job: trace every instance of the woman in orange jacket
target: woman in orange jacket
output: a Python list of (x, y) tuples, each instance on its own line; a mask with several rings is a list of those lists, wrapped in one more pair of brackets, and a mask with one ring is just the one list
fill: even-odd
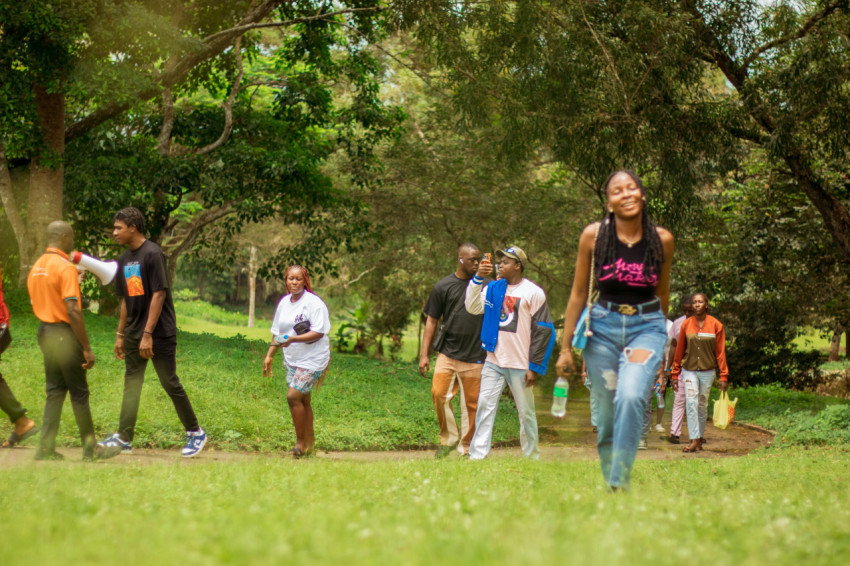
[(677, 344), (672, 373), (674, 391), (678, 391), (678, 387), (684, 386), (690, 444), (683, 449), (684, 452), (695, 452), (702, 449), (707, 416), (707, 402), (717, 369), (720, 375), (719, 387), (721, 391), (726, 391), (728, 384), (728, 371), (725, 348), (725, 331), (722, 323), (708, 314), (708, 298), (703, 292), (693, 295), (692, 304), (694, 314), (682, 324)]

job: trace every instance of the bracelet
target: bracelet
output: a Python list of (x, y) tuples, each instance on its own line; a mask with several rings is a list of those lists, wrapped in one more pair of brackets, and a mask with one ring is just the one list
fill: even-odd
[(668, 372), (672, 372), (672, 369), (666, 369), (663, 371)]
[(143, 333), (152, 335), (153, 334), (152, 331), (144, 330)]
[(124, 337), (124, 333), (120, 332), (116, 332), (116, 335), (120, 337)]

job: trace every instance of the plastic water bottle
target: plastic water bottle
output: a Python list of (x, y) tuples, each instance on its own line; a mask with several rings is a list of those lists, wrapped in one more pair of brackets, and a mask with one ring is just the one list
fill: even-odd
[(657, 409), (663, 409), (665, 406), (665, 397), (664, 393), (662, 393), (660, 384), (656, 383), (655, 388), (655, 392), (657, 404)]
[(286, 334), (281, 337), (275, 336), (273, 341), (276, 345), (280, 345), (288, 339), (288, 334), (287, 336)]
[(554, 385), (553, 402), (551, 410), (552, 415), (559, 418), (564, 417), (566, 413), (566, 406), (568, 398), (569, 386), (569, 381), (559, 376)]

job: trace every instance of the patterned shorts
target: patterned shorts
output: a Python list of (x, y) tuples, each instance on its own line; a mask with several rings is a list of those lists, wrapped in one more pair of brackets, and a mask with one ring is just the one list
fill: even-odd
[(286, 379), (288, 386), (304, 394), (309, 393), (320, 379), (325, 370), (318, 370), (314, 371), (306, 369), (294, 367), (284, 363), (286, 371)]

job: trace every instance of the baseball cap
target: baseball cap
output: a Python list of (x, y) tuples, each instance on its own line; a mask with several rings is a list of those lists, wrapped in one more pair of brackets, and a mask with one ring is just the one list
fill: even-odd
[(495, 252), (496, 258), (498, 259), (504, 256), (514, 259), (525, 265), (527, 264), (527, 255), (522, 249), (517, 246), (510, 246), (503, 250), (499, 250)]

